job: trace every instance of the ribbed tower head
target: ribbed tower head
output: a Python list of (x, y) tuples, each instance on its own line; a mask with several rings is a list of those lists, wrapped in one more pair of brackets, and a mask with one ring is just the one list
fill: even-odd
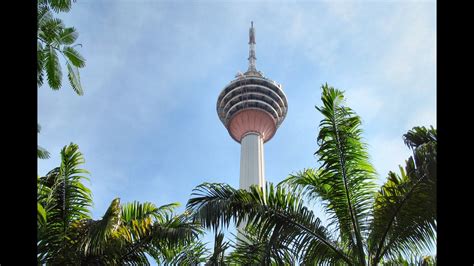
[(260, 135), (264, 142), (271, 139), (285, 118), (288, 107), (286, 96), (281, 85), (270, 79), (264, 77), (262, 73), (256, 69), (256, 44), (255, 29), (252, 21), (249, 31), (249, 63), (248, 70), (244, 73), (238, 73), (235, 79), (230, 82), (222, 91), (219, 96), (217, 102), (217, 111), (220, 119), (234, 140), (240, 143), (242, 139), (246, 134), (253, 133)]

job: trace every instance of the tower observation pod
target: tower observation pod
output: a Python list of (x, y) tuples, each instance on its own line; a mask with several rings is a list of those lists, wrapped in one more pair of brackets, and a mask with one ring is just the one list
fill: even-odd
[(258, 185), (264, 189), (265, 184), (264, 163), (264, 144), (272, 138), (285, 118), (288, 108), (287, 99), (281, 85), (270, 79), (265, 77), (261, 72), (256, 69), (256, 49), (255, 29), (252, 21), (249, 33), (249, 63), (248, 70), (244, 73), (238, 73), (235, 77), (222, 91), (218, 97), (217, 104), (217, 112), (220, 119), (233, 139), (241, 145), (240, 170), (240, 188), (248, 190), (251, 185)]

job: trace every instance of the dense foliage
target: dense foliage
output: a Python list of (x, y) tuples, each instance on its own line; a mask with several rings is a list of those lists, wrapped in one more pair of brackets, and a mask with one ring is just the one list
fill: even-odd
[(97, 220), (92, 219), (89, 208), (93, 205), (91, 192), (83, 182), (88, 180), (87, 176), (88, 172), (79, 166), (84, 163), (84, 159), (76, 144), (70, 144), (61, 150), (61, 165), (53, 169), (45, 176), (38, 179), (38, 264), (69, 265), (111, 264), (115, 265), (132, 264), (148, 264), (147, 254), (159, 263), (170, 262), (185, 247), (194, 241), (202, 231), (200, 227), (186, 214), (176, 215), (173, 210), (179, 205), (174, 203), (157, 207), (153, 204), (148, 202), (143, 203), (135, 202), (121, 204), (119, 198), (113, 199), (108, 209), (101, 219)]

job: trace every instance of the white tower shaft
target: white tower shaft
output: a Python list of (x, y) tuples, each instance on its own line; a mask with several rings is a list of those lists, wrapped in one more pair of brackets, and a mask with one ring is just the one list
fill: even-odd
[[(244, 189), (248, 191), (251, 185), (257, 185), (263, 188), (265, 187), (264, 168), (264, 158), (263, 139), (260, 134), (255, 132), (245, 134), (241, 141), (241, 150), (240, 173), (240, 183), (239, 188)], [(239, 230), (243, 231), (247, 223), (246, 218), (238, 227)], [(237, 234), (238, 238), (242, 239), (246, 239), (239, 231)]]
[(265, 184), (264, 169), (264, 158), (263, 139), (260, 134), (252, 132), (247, 134), (242, 138), (241, 143), (241, 150), (240, 173), (240, 189), (244, 189), (249, 190), (250, 185), (257, 185), (264, 188)]

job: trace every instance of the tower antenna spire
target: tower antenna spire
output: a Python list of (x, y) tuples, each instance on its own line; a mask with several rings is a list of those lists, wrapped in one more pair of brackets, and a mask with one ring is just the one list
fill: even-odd
[(256, 55), (255, 48), (256, 44), (255, 37), (255, 30), (253, 26), (253, 21), (251, 21), (251, 26), (249, 30), (249, 56), (248, 61), (249, 59), (249, 64), (248, 71), (256, 72)]

